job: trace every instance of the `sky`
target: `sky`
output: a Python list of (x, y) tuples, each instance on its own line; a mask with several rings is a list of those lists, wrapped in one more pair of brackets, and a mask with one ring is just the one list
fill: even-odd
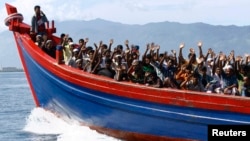
[(0, 21), (3, 21), (0, 25), (0, 32), (7, 29), (3, 22), (7, 15), (5, 7), (5, 3), (7, 3), (17, 7), (19, 13), (22, 13), (24, 17), (24, 21), (29, 24), (34, 13), (34, 5), (40, 5), (42, 10), (47, 16), (49, 20), (61, 21), (70, 20), (90, 20), (98, 18), (126, 24), (145, 24), (153, 22), (160, 22), (167, 21), (171, 22), (190, 23), (201, 22), (213, 25), (234, 25), (241, 26), (250, 25), (250, 18), (247, 16), (250, 12), (250, 0), (1, 0), (0, 5)]

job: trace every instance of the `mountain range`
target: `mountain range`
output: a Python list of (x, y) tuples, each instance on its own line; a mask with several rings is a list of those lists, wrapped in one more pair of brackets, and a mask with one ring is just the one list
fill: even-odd
[[(93, 46), (93, 43), (99, 43), (99, 41), (103, 41), (104, 43), (108, 44), (110, 39), (114, 39), (114, 43), (112, 47), (114, 47), (119, 44), (124, 45), (124, 40), (129, 40), (130, 44), (140, 45), (140, 52), (145, 52), (146, 44), (154, 42), (156, 44), (160, 45), (160, 53), (165, 51), (170, 52), (173, 48), (178, 54), (179, 44), (181, 43), (185, 43), (185, 47), (183, 52), (185, 56), (191, 47), (198, 51), (197, 48), (197, 43), (202, 40), (203, 44), (203, 51), (205, 54), (210, 47), (217, 52), (222, 51), (227, 54), (234, 50), (236, 55), (243, 55), (250, 52), (250, 26), (240, 26), (230, 25), (232, 26), (211, 25), (203, 23), (196, 23), (186, 24), (175, 22), (164, 22), (150, 23), (142, 25), (131, 25), (108, 21), (100, 19), (97, 19), (89, 21), (74, 21), (54, 22), (57, 29), (56, 35), (60, 36), (61, 33), (65, 33), (72, 37), (76, 44), (80, 38), (89, 38), (88, 46)], [(5, 67), (10, 66), (21, 67), (20, 59), (19, 58), (12, 33), (6, 30), (0, 33), (0, 66)]]

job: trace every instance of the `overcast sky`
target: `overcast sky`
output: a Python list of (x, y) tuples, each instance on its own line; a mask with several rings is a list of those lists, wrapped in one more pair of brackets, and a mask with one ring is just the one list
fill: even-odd
[(35, 5), (40, 5), (42, 10), (47, 16), (49, 20), (61, 21), (66, 20), (89, 20), (98, 18), (128, 24), (144, 24), (152, 22), (158, 22), (165, 21), (185, 23), (190, 23), (201, 22), (216, 25), (237, 25), (239, 26), (250, 25), (250, 20), (249, 16), (250, 10), (250, 0), (1, 0), (0, 5), (1, 11), (0, 19), (2, 23), (0, 26), (0, 32), (7, 29), (3, 22), (7, 15), (5, 7), (5, 3), (8, 3), (18, 8), (18, 12), (22, 13), (24, 17), (24, 21), (30, 25), (31, 17), (34, 13), (33, 9)]

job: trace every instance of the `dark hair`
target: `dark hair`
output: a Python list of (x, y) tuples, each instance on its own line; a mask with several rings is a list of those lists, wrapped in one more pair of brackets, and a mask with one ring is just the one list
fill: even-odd
[(146, 58), (151, 59), (152, 58), (151, 54), (147, 54), (146, 57)]
[(82, 39), (79, 39), (79, 42), (84, 42), (84, 39), (80, 38)]
[(195, 57), (193, 58), (196, 58), (196, 54), (189, 53), (188, 56), (189, 60), (192, 55)]
[(122, 51), (123, 47), (122, 45), (121, 45), (117, 45), (117, 49), (121, 49)]
[(68, 39), (69, 40), (72, 42), (73, 42), (73, 40), (70, 36)]
[(140, 46), (139, 48), (139, 45), (136, 45), (134, 46), (136, 50), (139, 50)]
[(38, 5), (37, 4), (34, 8), (34, 10), (39, 9), (40, 9), (40, 6)]
[(88, 46), (86, 49), (86, 50), (90, 51), (88, 50), (93, 50), (93, 47), (92, 46)]
[(201, 71), (207, 71), (207, 67), (206, 66), (202, 66)]
[(60, 38), (64, 38), (65, 36), (65, 34), (63, 32), (60, 36)]
[(106, 49), (108, 48), (107, 44), (102, 44), (102, 46), (105, 50)]

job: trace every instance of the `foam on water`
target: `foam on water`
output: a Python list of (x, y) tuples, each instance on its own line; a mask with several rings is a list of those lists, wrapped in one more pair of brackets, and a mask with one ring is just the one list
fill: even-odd
[(26, 120), (26, 125), (23, 130), (27, 132), (38, 134), (58, 135), (57, 137), (57, 141), (108, 141), (117, 141), (119, 140), (102, 134), (100, 134), (93, 130), (85, 126), (81, 126), (77, 121), (67, 121), (67, 122), (59, 118), (53, 114), (41, 108), (34, 108), (31, 112), (31, 113)]

